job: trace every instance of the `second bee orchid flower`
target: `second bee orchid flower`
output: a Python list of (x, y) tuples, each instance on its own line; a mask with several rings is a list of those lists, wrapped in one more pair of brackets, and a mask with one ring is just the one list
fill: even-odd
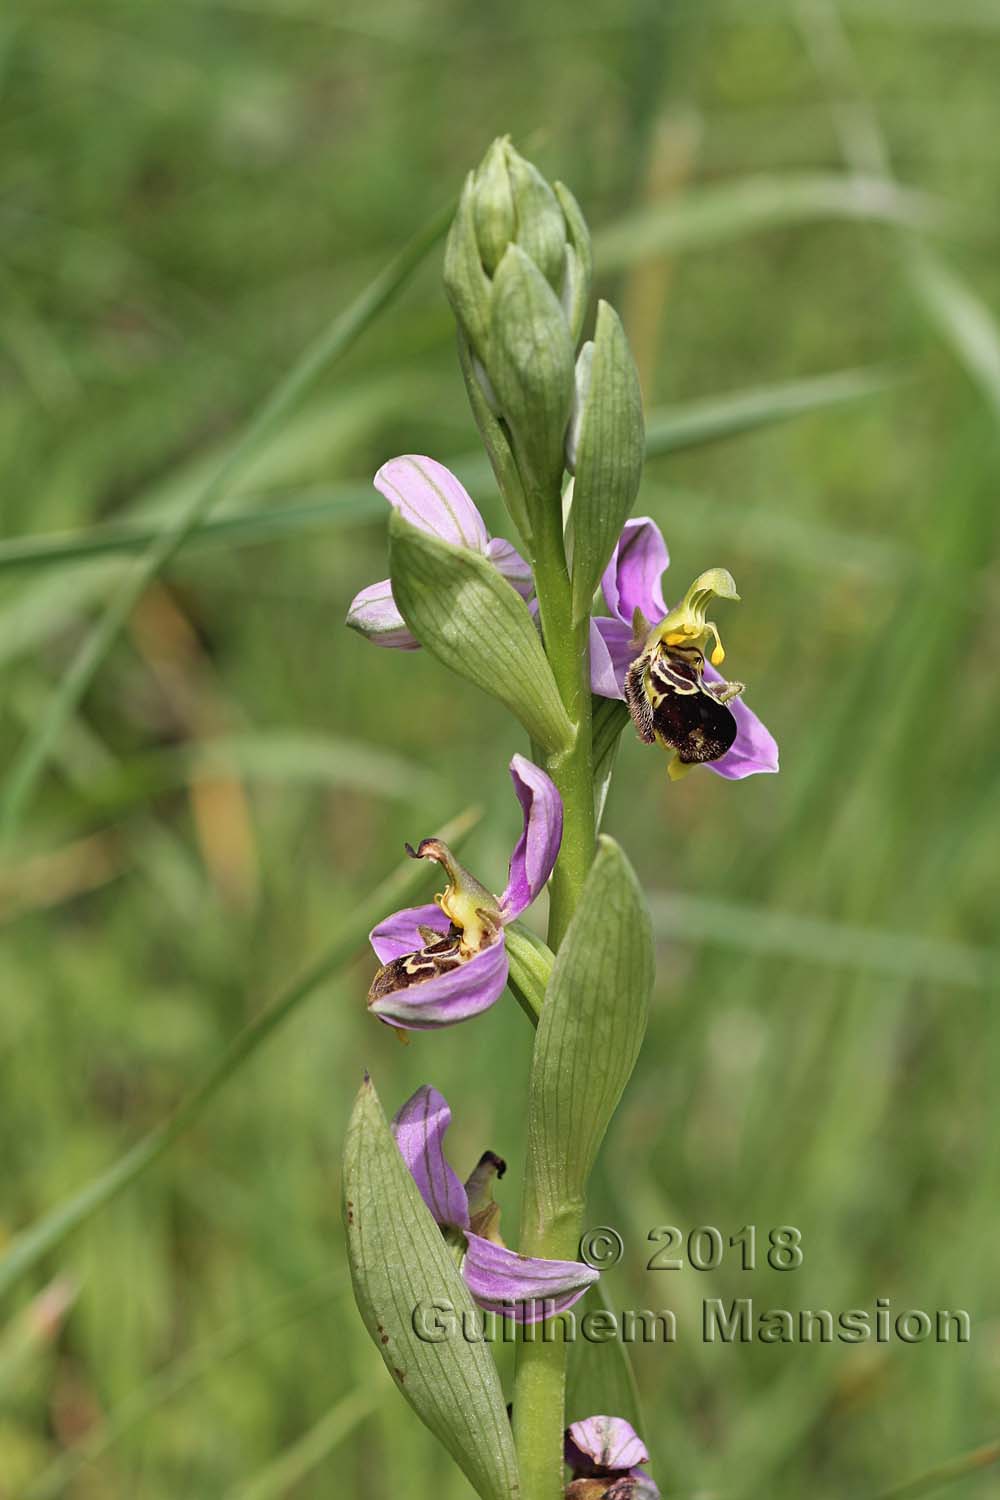
[[(640, 653), (635, 637), (637, 614), (648, 626), (657, 626), (670, 615), (662, 593), (661, 579), (669, 564), (668, 550), (658, 526), (647, 516), (627, 521), (601, 582), (610, 615), (592, 618), (590, 630), (592, 691), (605, 698), (625, 698), (629, 669)], [(769, 730), (738, 695), (725, 705), (734, 722), (734, 737), (728, 750), (717, 758), (706, 761), (709, 770), (726, 779), (737, 780), (758, 773), (778, 772), (778, 747)], [(724, 681), (710, 659), (704, 663), (704, 681), (715, 688)]]
[(562, 842), (563, 804), (552, 779), (522, 755), (514, 755), (509, 769), (523, 815), (522, 831), (510, 859), (507, 885), (499, 898), (492, 894), (461, 866), (444, 843), (427, 838), (411, 854), (441, 863), (449, 882), (435, 903), (409, 908), (393, 914), (371, 931), (370, 940), (381, 965), (369, 991), (369, 1008), (382, 1022), (400, 1029), (435, 1029), (469, 1018), (490, 1007), (501, 995), (509, 977), (504, 931), (540, 893), (549, 879)]

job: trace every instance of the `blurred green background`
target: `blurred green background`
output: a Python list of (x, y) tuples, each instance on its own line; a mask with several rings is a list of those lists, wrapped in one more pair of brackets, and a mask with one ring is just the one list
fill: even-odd
[[(472, 802), (485, 807), (466, 860), (499, 888), (517, 821), (505, 768), (521, 737), (498, 708), (423, 655), (378, 652), (341, 626), (352, 593), (385, 573), (385, 511), (369, 475), (399, 451), (476, 459), (435, 246), (416, 274), (253, 452), (212, 511), (243, 520), (183, 547), (148, 588), (71, 712), (44, 717), (132, 556), (127, 550), (83, 557), (80, 535), (112, 545), (176, 519), (307, 346), (447, 201), (497, 132), (572, 186), (596, 231), (600, 290), (622, 309), (651, 411), (668, 421), (675, 451), (651, 459), (638, 507), (663, 525), (680, 585), (708, 564), (731, 567), (745, 601), (724, 619), (730, 667), (782, 744), (782, 774), (731, 785), (705, 772), (670, 786), (661, 759), (626, 734), (606, 818), (646, 883), (661, 942), (651, 1034), (596, 1175), (589, 1219), (620, 1228), (627, 1254), (604, 1281), (614, 1307), (674, 1307), (679, 1342), (636, 1355), (656, 1473), (666, 1496), (873, 1496), (1000, 1436), (1000, 1320), (996, 1277), (1000, 1037), (996, 1002), (999, 341), (996, 330), (1000, 10), (994, 0), (822, 3), (403, 4), (401, 0), (7, 0), (0, 15), (0, 359), (2, 756), (8, 783), (47, 722), (58, 728), (42, 775), (9, 819), (0, 889), (0, 1247), (72, 1196), (168, 1115), (241, 1029), (335, 939), (347, 916), (414, 841)], [(510, 998), (464, 1029), (401, 1045), (364, 1012), (372, 957), (352, 939), (353, 956), (274, 1028), (156, 1163), (8, 1285), (0, 1315), (0, 1495), (5, 1499), (467, 1497), (471, 1492), (394, 1392), (350, 1302), (337, 1201), (341, 1134), (364, 1065), (389, 1109), (430, 1080), (452, 1100), (451, 1157), (465, 1171), (488, 1144), (512, 1162), (502, 1193), (507, 1234), (516, 1234), (529, 1030)], [(751, 1296), (760, 1307), (967, 1308), (970, 1345), (704, 1346), (697, 1333), (701, 1298)], [(796, 1273), (646, 1272), (651, 1227), (798, 1225), (805, 1261)], [(861, 368), (879, 372), (880, 392), (833, 403), (809, 378)], [(77, 1297), (60, 1322), (35, 1300), (56, 1277), (72, 1277)], [(735, 393), (778, 420), (729, 435)], [(509, 531), (481, 471), (475, 491), (494, 530)], [(985, 1468), (955, 1482), (963, 1496), (998, 1493)]]

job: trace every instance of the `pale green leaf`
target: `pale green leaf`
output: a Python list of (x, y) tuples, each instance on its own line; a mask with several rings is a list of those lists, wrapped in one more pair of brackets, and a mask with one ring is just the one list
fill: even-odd
[(532, 738), (552, 753), (571, 744), (573, 730), (563, 707), (536, 627), (525, 602), (486, 558), (468, 548), (456, 547), (409, 525), (394, 510), (390, 519), (390, 560), (393, 597), (416, 638), (450, 668), (502, 702), (517, 716)]
[[(462, 1317), (475, 1315), (472, 1299), (439, 1229), (403, 1161), (372, 1084), (366, 1079), (357, 1097), (345, 1143), (343, 1190), (349, 1261), (356, 1300), (369, 1333), (400, 1391), (415, 1413), (448, 1449), (483, 1500), (510, 1500), (519, 1493), (516, 1456), (500, 1380), (487, 1342), (461, 1337)], [(459, 1334), (439, 1341), (420, 1339), (414, 1328), (414, 1311), (433, 1306), (455, 1313)]]

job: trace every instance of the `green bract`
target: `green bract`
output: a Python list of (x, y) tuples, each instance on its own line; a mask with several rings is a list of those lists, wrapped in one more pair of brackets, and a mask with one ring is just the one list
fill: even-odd
[(603, 300), (598, 306), (595, 338), (582, 349), (577, 362), (575, 405), (567, 443), (568, 466), (575, 474), (571, 518), (573, 545), (573, 617), (579, 622), (589, 615), (594, 594), (638, 492), (645, 450), (644, 423), (638, 373), (620, 321), (613, 309)]
[(395, 510), (390, 517), (390, 564), (393, 596), (399, 609), (416, 638), (450, 668), (504, 703), (519, 719), (535, 741), (554, 754), (572, 745), (573, 730), (561, 701), (535, 625), (524, 601), (486, 558), (466, 548), (456, 547), (407, 524)]
[(495, 396), (491, 391), (492, 404), (486, 393), (485, 380), (481, 365), (476, 369), (478, 362), (461, 330), (458, 336), (459, 358), (471, 407), (501, 494), (527, 551), (532, 551), (533, 528), (516, 459), (511, 447), (509, 432), (494, 410)]
[[(512, 1500), (519, 1495), (517, 1464), (501, 1385), (488, 1343), (460, 1336), (461, 1319), (477, 1317), (473, 1301), (443, 1238), (399, 1152), (373, 1086), (366, 1080), (357, 1097), (346, 1137), (343, 1173), (343, 1206), (351, 1274), (356, 1301), (369, 1334), (408, 1404), (455, 1458), (482, 1500)], [(414, 1314), (436, 1304), (452, 1311), (460, 1332), (439, 1342), (419, 1338), (414, 1328)]]
[(585, 1198), (587, 1181), (603, 1136), (633, 1069), (645, 1031), (654, 967), (653, 943), (648, 910), (633, 869), (617, 843), (603, 836), (577, 909), (557, 955), (538, 1028), (529, 1095), (529, 1147), (540, 1216), (544, 1222), (554, 1222), (579, 1212)]
[(510, 245), (495, 275), (492, 290), (488, 374), (510, 432), (528, 500), (542, 503), (558, 485), (563, 471), (565, 436), (574, 394), (574, 347), (562, 303), (533, 260), (518, 245)]
[(593, 267), (591, 240), (583, 214), (572, 192), (561, 183), (555, 182), (554, 190), (565, 215), (568, 241), (566, 248), (566, 271), (561, 296), (567, 314), (574, 346), (581, 336), (589, 298)]

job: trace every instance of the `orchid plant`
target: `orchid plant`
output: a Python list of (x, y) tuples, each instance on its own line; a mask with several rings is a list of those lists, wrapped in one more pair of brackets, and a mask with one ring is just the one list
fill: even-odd
[[(500, 895), (467, 870), (442, 840), (428, 836), (407, 852), (441, 866), (446, 884), (434, 902), (387, 915), (370, 934), (378, 965), (367, 996), (371, 1015), (403, 1036), (468, 1021), (512, 991), (537, 1029), (530, 1075), (519, 1248), (504, 1244), (493, 1190), (506, 1165), (493, 1150), (484, 1151), (464, 1184), (443, 1155), (450, 1106), (429, 1083), (401, 1105), (390, 1126), (367, 1076), (355, 1106), (344, 1156), (344, 1210), (353, 1285), (361, 1314), (401, 1393), (452, 1454), (483, 1500), (650, 1500), (658, 1494), (633, 1409), (565, 1420), (567, 1342), (535, 1335), (594, 1287), (599, 1275), (578, 1257), (588, 1175), (641, 1048), (654, 969), (650, 924), (641, 890), (624, 852), (599, 829), (618, 738), (630, 717), (642, 742), (662, 747), (672, 781), (704, 767), (731, 781), (779, 768), (776, 742), (743, 700), (744, 686), (719, 675), (725, 656), (714, 607), (739, 598), (728, 570), (709, 566), (671, 606), (663, 595), (668, 549), (653, 520), (631, 517), (645, 457), (640, 385), (622, 325), (608, 303), (598, 303), (592, 339), (583, 340), (591, 281), (590, 239), (581, 211), (566, 187), (550, 183), (503, 138), (466, 181), (445, 253), (445, 287), (457, 320), (459, 353), (467, 394), (518, 544), (491, 534), (457, 476), (432, 458), (408, 453), (382, 465), (374, 483), (390, 504), (390, 577), (358, 592), (346, 623), (375, 645), (404, 650), (426, 648), (452, 670), (500, 700), (525, 727), (530, 755), (515, 755), (509, 769), (524, 821)], [(506, 1319), (518, 1338), (514, 1390), (504, 1393), (491, 1351), (483, 1338), (422, 1338), (419, 1315), (427, 1306)], [(544, 943), (520, 919), (548, 887), (548, 933)]]

